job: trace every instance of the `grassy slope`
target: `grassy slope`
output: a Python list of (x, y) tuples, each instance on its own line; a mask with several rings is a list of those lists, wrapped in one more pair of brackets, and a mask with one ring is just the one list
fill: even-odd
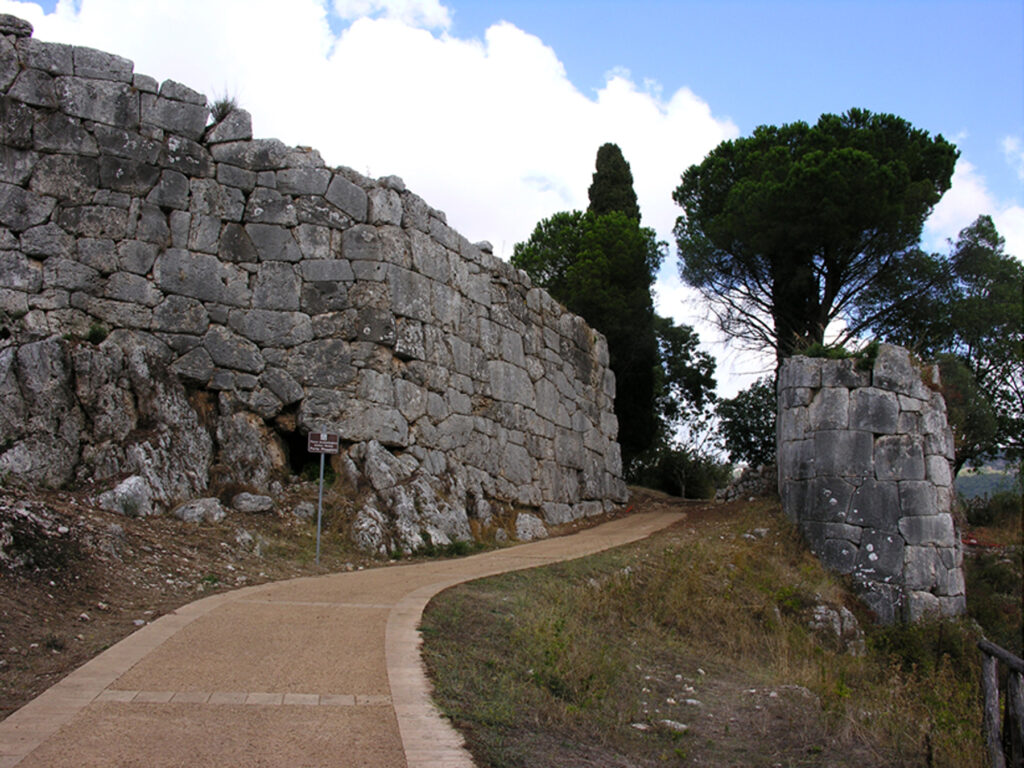
[[(425, 656), (440, 705), (462, 730), (480, 766), (645, 766), (649, 765), (766, 766), (984, 766), (975, 641), (979, 635), (964, 622), (884, 630), (874, 628), (841, 580), (823, 571), (773, 502), (761, 502), (689, 509), (689, 520), (644, 542), (580, 561), (489, 579), (455, 588), (434, 599), (424, 617)], [(816, 605), (852, 608), (867, 631), (864, 654), (828, 631), (808, 628)]]

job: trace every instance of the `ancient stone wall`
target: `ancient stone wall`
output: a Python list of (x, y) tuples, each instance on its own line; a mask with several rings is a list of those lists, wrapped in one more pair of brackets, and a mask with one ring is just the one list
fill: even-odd
[[(250, 116), (237, 108), (213, 124), (205, 96), (171, 80), (159, 84), (121, 57), (91, 49), (36, 41), (26, 23), (4, 16), (0, 21), (0, 380), (7, 404), (1, 416), (0, 470), (28, 482), (67, 483), (168, 466), (165, 476), (149, 478), (163, 507), (200, 493), (209, 475), (264, 489), (296, 466), (306, 431), (339, 432), (345, 449), (334, 463), (363, 493), (353, 529), (363, 545), (383, 551), (468, 537), (471, 517), (487, 526), (494, 503), (531, 508), (551, 524), (597, 513), (625, 497), (613, 404), (615, 384), (604, 339), (492, 253), (489, 244), (471, 244), (395, 176), (372, 181), (347, 168), (327, 168), (315, 150), (252, 137)], [(176, 442), (163, 434), (173, 427), (179, 434), (205, 430), (210, 442), (190, 440), (189, 483), (174, 483)], [(173, 400), (176, 422), (147, 394), (153, 385), (131, 371), (149, 371)], [(146, 445), (147, 460), (130, 458), (132, 441)], [(59, 410), (47, 406), (47, 391), (60, 389)], [(62, 457), (56, 467), (39, 459), (46, 452)]]
[(953, 441), (938, 383), (938, 368), (916, 366), (905, 349), (882, 344), (874, 361), (836, 360), (796, 357), (784, 360), (779, 377), (779, 486), (786, 515), (798, 522), (812, 548), (828, 567), (852, 577), (881, 621), (914, 620), (931, 611), (951, 616), (965, 611), (961, 545), (951, 512)]

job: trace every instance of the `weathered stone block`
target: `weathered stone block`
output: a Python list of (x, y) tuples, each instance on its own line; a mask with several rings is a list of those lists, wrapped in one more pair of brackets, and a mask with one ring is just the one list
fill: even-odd
[(160, 163), (163, 167), (177, 171), (193, 178), (197, 177), (206, 178), (213, 177), (215, 172), (213, 158), (207, 149), (193, 140), (181, 135), (170, 134), (164, 142), (160, 157)]
[(325, 195), (326, 199), (357, 222), (362, 222), (366, 221), (368, 205), (368, 199), (365, 191), (341, 175), (335, 175), (331, 182)]
[(72, 257), (75, 252), (75, 239), (57, 225), (51, 222), (51, 223), (31, 228), (22, 233), (20, 240), (20, 249), (24, 254), (32, 256), (51, 256)]
[(8, 96), (23, 103), (47, 109), (55, 109), (58, 105), (58, 99), (56, 85), (53, 77), (42, 71), (33, 69), (21, 70), (7, 92)]
[(252, 139), (252, 126), (250, 113), (242, 109), (233, 109), (225, 118), (210, 128), (206, 135), (206, 143), (210, 145), (229, 142), (244, 141)]
[(18, 233), (47, 221), (56, 203), (55, 199), (39, 195), (20, 187), (0, 182), (0, 225), (8, 228), (12, 231)]
[(115, 300), (139, 304), (149, 307), (154, 307), (162, 301), (163, 295), (154, 287), (150, 281), (138, 275), (125, 272), (119, 272), (111, 275), (108, 279), (104, 291), (104, 296)]
[(240, 335), (262, 346), (278, 348), (288, 348), (313, 340), (313, 333), (309, 316), (299, 312), (286, 312), (261, 309), (250, 309), (246, 310), (232, 310), (229, 316), (229, 326)]
[(895, 393), (872, 388), (862, 388), (854, 392), (851, 397), (850, 408), (850, 428), (880, 434), (895, 434), (898, 430), (899, 405)]
[[(9, 147), (16, 148), (29, 149), (33, 148), (33, 130), (35, 123), (35, 110), (28, 106), (8, 96), (0, 96), (0, 135), (7, 137), (5, 142)], [(53, 122), (57, 131), (68, 122), (77, 123), (74, 119), (57, 113), (50, 116), (49, 122)], [(36, 143), (34, 148), (38, 150), (52, 150), (53, 146), (47, 146), (42, 137)], [(51, 144), (59, 141), (64, 137), (53, 137)], [(40, 124), (45, 126), (48, 121), (44, 120)], [(89, 135), (79, 129), (80, 134)]]
[(233, 222), (225, 225), (221, 233), (218, 254), (220, 259), (231, 262), (244, 263), (252, 263), (260, 260), (259, 252), (245, 228), (241, 225)]
[(912, 590), (929, 590), (936, 585), (937, 574), (940, 570), (944, 571), (938, 552), (934, 547), (906, 546), (904, 553), (904, 579), (906, 588)]
[(323, 195), (327, 190), (331, 177), (330, 171), (324, 168), (288, 168), (276, 172), (277, 189), (283, 194), (290, 195)]
[(351, 366), (352, 356), (351, 349), (348, 343), (337, 339), (325, 339), (311, 341), (300, 345), (291, 351), (286, 369), (302, 384), (308, 387), (341, 387), (355, 379), (355, 368)]
[(296, 211), (291, 198), (275, 190), (257, 186), (250, 195), (245, 211), (245, 220), (266, 225), (271, 224), (289, 226), (295, 226), (298, 222)]
[(846, 521), (850, 507), (852, 498), (856, 489), (852, 484), (838, 477), (820, 476), (811, 480), (808, 493), (805, 499), (805, 505), (799, 513), (799, 518), (803, 520), (830, 523), (841, 523)]
[(177, 171), (163, 170), (159, 181), (146, 198), (146, 203), (164, 208), (172, 208), (180, 210), (187, 210), (189, 201), (190, 187), (187, 177)]
[(126, 210), (102, 205), (84, 205), (68, 208), (58, 209), (57, 222), (62, 228), (73, 234), (87, 238), (121, 240), (126, 236), (128, 219)]
[(912, 395), (916, 392), (920, 383), (919, 373), (910, 360), (910, 354), (906, 349), (889, 344), (880, 344), (872, 372), (872, 380), (874, 387), (899, 394)]
[(212, 326), (204, 337), (203, 344), (215, 364), (225, 368), (258, 374), (264, 369), (265, 363), (257, 346), (250, 341), (241, 337), (221, 326)]
[(815, 432), (813, 440), (816, 473), (820, 475), (830, 475), (844, 477), (870, 477), (873, 467), (873, 453), (874, 443), (871, 433), (851, 430), (828, 430)]
[(128, 83), (96, 79), (89, 79), (77, 77), (57, 77), (54, 82), (54, 89), (59, 109), (67, 114), (96, 122), (130, 129), (138, 127), (140, 110), (139, 101), (139, 93), (134, 91)]
[(13, 251), (0, 251), (0, 287), (18, 290), (23, 292), (36, 293), (40, 291), (43, 285), (43, 269), (39, 263), (28, 259), (20, 253)]
[(909, 435), (881, 436), (874, 445), (874, 465), (876, 478), (880, 480), (923, 480), (925, 476), (924, 449), (923, 442), (919, 436)]
[(168, 297), (154, 309), (153, 318), (154, 330), (171, 333), (181, 333), (201, 335), (207, 331), (209, 326), (209, 316), (203, 304), (198, 300), (182, 296), (172, 296)]
[(251, 298), (247, 273), (221, 261), (212, 255), (191, 253), (180, 249), (169, 249), (158, 257), (153, 269), (153, 278), (157, 286), (166, 293), (171, 293), (231, 306), (248, 306)]
[(249, 141), (235, 141), (215, 144), (209, 148), (214, 159), (219, 163), (225, 163), (253, 171), (276, 170), (285, 168), (288, 152), (287, 147), (280, 141), (276, 139), (256, 139)]
[(855, 569), (859, 576), (876, 581), (895, 583), (902, 573), (905, 547), (904, 539), (899, 534), (865, 529), (862, 533), (859, 553)]
[(937, 507), (936, 488), (930, 481), (905, 481), (899, 482), (900, 510), (902, 516), (928, 516), (937, 514)]
[(878, 481), (870, 478), (864, 480), (853, 494), (847, 519), (851, 524), (889, 533), (896, 532), (900, 509), (898, 485), (895, 481)]
[(295, 266), (284, 262), (274, 261), (265, 261), (258, 266), (253, 294), (253, 305), (254, 309), (294, 311), (300, 309), (300, 296), (302, 280)]
[(844, 388), (823, 388), (817, 392), (807, 410), (809, 425), (810, 430), (834, 430), (847, 428), (849, 421), (849, 391)]
[(779, 392), (791, 388), (809, 388), (816, 389), (821, 387), (821, 373), (822, 363), (821, 359), (798, 356), (784, 359), (779, 374)]
[(87, 47), (74, 46), (73, 53), (74, 74), (81, 78), (93, 78), (99, 80), (109, 80), (127, 84), (132, 82), (133, 64), (129, 59)]
[(899, 527), (901, 533), (909, 545), (924, 546), (930, 545), (942, 547), (954, 547), (956, 543), (956, 536), (952, 517), (949, 513), (936, 515), (917, 517), (905, 517), (900, 520)]
[[(274, 261), (297, 262), (302, 259), (302, 253), (290, 230), (286, 227), (259, 223), (250, 223), (245, 226), (245, 230), (261, 261)], [(236, 243), (244, 248), (244, 242), (236, 238)], [(241, 256), (245, 254), (241, 250), (235, 254)], [(237, 232), (233, 232), (232, 236), (237, 236)]]

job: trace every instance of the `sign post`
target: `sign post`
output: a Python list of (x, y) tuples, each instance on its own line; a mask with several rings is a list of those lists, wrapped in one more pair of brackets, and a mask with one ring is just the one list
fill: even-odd
[(337, 454), (339, 450), (339, 435), (322, 431), (318, 433), (310, 432), (307, 438), (307, 452), (320, 454), (319, 492), (317, 518), (316, 556), (316, 564), (319, 566), (321, 543), (322, 509), (325, 459), (325, 454)]

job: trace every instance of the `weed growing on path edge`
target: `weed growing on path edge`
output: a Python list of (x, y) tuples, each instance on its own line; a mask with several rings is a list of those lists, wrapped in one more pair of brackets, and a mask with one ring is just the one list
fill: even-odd
[[(643, 542), (582, 560), (461, 585), (435, 598), (423, 616), (424, 654), (440, 706), (463, 732), (480, 766), (663, 765), (973, 766), (984, 766), (974, 633), (960, 622), (923, 625), (909, 634), (867, 627), (866, 652), (856, 656), (836, 638), (809, 628), (808, 615), (816, 604), (862, 610), (841, 582), (821, 568), (775, 505), (764, 503), (686, 508), (690, 519)], [(768, 527), (767, 536), (749, 536), (751, 530)]]

